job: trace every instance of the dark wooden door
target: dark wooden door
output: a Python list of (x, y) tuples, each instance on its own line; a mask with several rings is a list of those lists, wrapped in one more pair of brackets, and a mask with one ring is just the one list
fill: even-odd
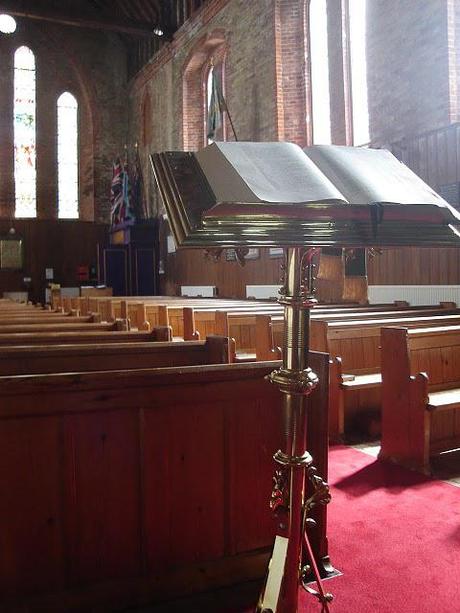
[(136, 246), (132, 248), (133, 278), (132, 289), (133, 295), (147, 296), (156, 294), (156, 264), (155, 251), (153, 246)]
[(101, 281), (106, 285), (113, 288), (113, 296), (121, 295), (122, 296), (131, 294), (129, 267), (129, 257), (128, 248), (124, 246), (103, 247), (102, 254), (102, 265), (101, 267), (102, 277)]

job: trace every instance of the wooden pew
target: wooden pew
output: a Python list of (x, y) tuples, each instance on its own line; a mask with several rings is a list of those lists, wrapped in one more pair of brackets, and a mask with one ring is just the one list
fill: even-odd
[(327, 322), (327, 340), (321, 339), (325, 324), (312, 322), (311, 347), (316, 349), (328, 347), (331, 356), (330, 377), (330, 429), (331, 437), (338, 440), (343, 438), (345, 430), (345, 419), (350, 423), (355, 419), (359, 422), (364, 412), (374, 419), (374, 435), (379, 433), (378, 421), (381, 408), (381, 387), (382, 383), (381, 366), (380, 333), (382, 327), (395, 325), (413, 328), (460, 324), (460, 316), (452, 315), (427, 317), (373, 320), (364, 321), (356, 325), (349, 322)]
[(227, 338), (214, 336), (208, 337), (206, 341), (186, 342), (144, 342), (64, 345), (2, 346), (0, 350), (0, 376), (8, 375), (107, 370), (118, 370), (140, 368), (149, 368), (173, 366), (186, 366), (202, 364), (214, 364), (231, 363), (233, 354), (233, 349)]
[[(0, 378), (0, 520), (3, 535), (0, 562), (0, 610), (5, 611), (45, 611), (49, 613), (122, 610), (180, 595), (264, 577), (273, 541), (274, 525), (268, 503), (272, 489), (273, 453), (280, 445), (282, 433), (281, 394), (264, 377), (280, 363), (272, 363), (123, 371), (116, 373), (86, 373)], [(308, 411), (308, 446), (320, 474), (327, 480), (327, 356), (311, 354), (310, 362), (321, 381), (309, 398), (316, 408)], [(309, 532), (317, 560), (327, 564), (326, 507), (319, 505), (313, 516), (318, 525)]]
[(42, 323), (4, 324), (0, 324), (0, 334), (21, 333), (59, 332), (82, 331), (90, 332), (91, 331), (120, 331), (120, 326), (119, 322), (109, 323), (98, 323), (91, 320), (80, 323), (75, 323), (71, 318), (64, 323)]
[[(248, 311), (223, 311), (205, 312), (209, 317), (213, 318), (214, 326), (206, 328), (207, 332), (231, 337), (235, 339), (237, 355), (244, 354), (250, 359), (258, 359), (270, 349), (259, 351), (259, 357), (257, 357), (257, 316), (262, 315), (271, 315), (271, 324), (274, 347), (281, 346), (284, 332), (284, 318), (282, 314), (277, 314), (267, 309)], [(389, 319), (422, 315), (424, 316), (445, 315), (451, 314), (460, 316), (460, 309), (432, 308), (422, 310), (405, 310), (402, 314), (399, 310), (360, 312), (316, 312), (314, 308), (311, 315), (312, 321), (359, 321), (381, 318)], [(190, 321), (187, 325), (184, 323), (184, 334), (190, 330), (197, 329), (200, 313), (196, 313), (192, 316), (188, 314), (184, 308), (184, 322)], [(195, 338), (195, 336), (187, 336), (187, 338)], [(319, 349), (326, 351), (327, 347)], [(316, 349), (320, 348), (312, 345)]]
[[(379, 414), (381, 404), (381, 373), (380, 350), (380, 331), (383, 326), (393, 325), (402, 325), (409, 328), (460, 324), (460, 314), (455, 315), (444, 315), (379, 319), (365, 319), (354, 321), (330, 321), (312, 320), (310, 326), (310, 345), (312, 349), (329, 353), (331, 358), (330, 373), (329, 426), (331, 440), (342, 440), (345, 432), (345, 417), (348, 422), (361, 418), (363, 412)], [(280, 348), (281, 342), (280, 334), (274, 335), (273, 319), (266, 316), (257, 316), (257, 359), (264, 359), (282, 354)]]
[[(261, 312), (283, 313), (282, 305), (272, 302), (210, 299), (197, 299), (170, 297), (130, 297), (122, 298), (118, 297), (110, 299), (90, 299), (84, 306), (80, 297), (80, 310), (82, 314), (90, 312), (98, 312), (101, 316), (102, 321), (110, 321), (114, 318), (130, 319), (131, 328), (146, 329), (147, 322), (152, 327), (158, 325), (171, 325), (174, 336), (192, 341), (196, 332), (203, 338), (210, 334), (221, 334), (221, 331), (215, 328), (214, 314), (216, 310), (237, 311), (242, 313)], [(316, 308), (313, 313), (345, 313), (378, 311), (383, 309), (396, 311), (409, 310), (416, 312), (420, 310), (440, 308), (442, 307), (409, 307), (406, 303), (402, 304), (398, 303), (393, 305), (352, 306), (320, 305)], [(188, 330), (188, 326), (184, 319), (183, 307), (193, 309), (195, 318), (195, 328), (188, 337), (184, 327)], [(454, 303), (443, 303), (445, 307), (455, 308)], [(145, 304), (145, 311), (142, 310), (141, 304)]]
[(35, 323), (39, 324), (53, 323), (65, 323), (70, 322), (77, 323), (94, 322), (95, 320), (94, 316), (90, 315), (84, 317), (74, 316), (44, 311), (37, 313), (20, 315), (6, 316), (0, 317), (0, 325), (11, 324), (30, 324)]
[(460, 326), (450, 326), (421, 329), (387, 328), (382, 329), (382, 444), (380, 456), (426, 473), (430, 473), (430, 457), (444, 451), (459, 448), (460, 442)]
[(110, 329), (106, 329), (91, 331), (84, 329), (80, 331), (37, 332), (33, 333), (22, 332), (18, 333), (0, 333), (0, 352), (3, 346), (7, 346), (20, 345), (24, 346), (31, 345), (40, 345), (87, 344), (142, 342), (172, 341), (169, 327), (158, 327), (149, 332), (113, 330), (113, 325)]

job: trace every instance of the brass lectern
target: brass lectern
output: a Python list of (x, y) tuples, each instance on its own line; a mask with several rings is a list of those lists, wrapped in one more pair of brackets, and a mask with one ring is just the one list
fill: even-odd
[[(286, 247), (284, 281), (279, 301), (284, 307), (285, 323), (282, 366), (269, 375), (270, 381), (278, 386), (283, 398), (285, 437), (284, 447), (275, 453), (274, 484), (270, 504), (277, 520), (276, 538), (265, 584), (257, 608), (258, 613), (295, 613), (298, 609), (298, 587), (303, 586), (318, 597), (324, 611), (328, 611), (332, 596), (324, 591), (306, 533), (307, 516), (312, 506), (329, 503), (330, 498), (328, 486), (316, 472), (306, 446), (306, 397), (316, 385), (317, 378), (308, 365), (310, 309), (314, 306), (311, 283), (311, 258), (314, 248), (325, 246), (346, 247), (457, 246), (460, 235), (460, 215), (419, 178), (387, 151), (335, 146), (315, 146), (304, 150), (290, 143), (270, 143), (231, 142), (213, 144), (198, 152), (165, 152), (151, 155), (151, 163), (178, 247), (217, 248)], [(317, 577), (318, 590), (314, 591), (306, 585), (306, 567)], [(305, 499), (306, 479), (312, 483), (312, 495)]]

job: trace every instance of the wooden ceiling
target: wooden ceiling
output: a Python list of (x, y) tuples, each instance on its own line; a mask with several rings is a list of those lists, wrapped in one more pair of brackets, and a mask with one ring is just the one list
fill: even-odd
[(176, 26), (175, 19), (175, 5), (182, 3), (174, 0), (31, 0), (0, 0), (0, 10), (13, 16), (47, 21), (80, 27), (110, 30), (126, 33), (135, 36), (151, 36), (154, 28), (162, 26), (169, 31)]
[(142, 66), (166, 41), (171, 40), (174, 33), (206, 0), (0, 0), (0, 13), (6, 13), (16, 17), (57, 23), (63, 25), (118, 33), (127, 46), (130, 66), (130, 76), (136, 73)]

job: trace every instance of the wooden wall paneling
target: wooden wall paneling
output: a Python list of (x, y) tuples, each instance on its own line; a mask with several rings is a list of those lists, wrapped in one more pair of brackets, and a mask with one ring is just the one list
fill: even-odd
[(260, 257), (255, 260), (247, 260), (244, 267), (233, 261), (226, 261), (224, 252), (220, 261), (216, 263), (206, 259), (203, 250), (187, 249), (177, 251), (167, 256), (166, 267), (166, 272), (161, 282), (161, 293), (176, 295), (180, 294), (180, 285), (215, 285), (218, 289), (219, 296), (240, 298), (246, 296), (246, 285), (259, 284), (278, 284), (280, 280), (282, 258), (270, 258), (268, 249), (260, 249)]
[[(82, 284), (77, 275), (77, 266), (82, 265), (96, 265), (97, 257), (97, 243), (104, 241), (108, 229), (107, 225), (69, 220), (47, 220), (25, 219), (12, 220), (0, 219), (0, 234), (7, 234), (12, 227), (16, 230), (16, 235), (24, 238), (24, 265), (22, 270), (16, 271), (0, 270), (0, 295), (5, 291), (23, 291), (29, 288), (30, 292), (29, 298), (35, 301), (44, 301), (45, 289), (49, 281), (45, 280), (45, 268), (54, 268), (54, 282), (59, 283), (63, 286), (77, 286)], [(31, 277), (32, 281), (30, 287), (24, 284), (23, 277)]]
[(447, 137), (448, 133), (446, 130), (442, 130), (436, 133), (437, 169), (437, 184), (438, 186), (449, 183), (448, 160), (448, 141)]
[(418, 150), (418, 158), (419, 162), (418, 167), (418, 173), (421, 178), (425, 181), (427, 181), (428, 165), (427, 153), (426, 142), (425, 137), (420, 137), (416, 139), (416, 143)]
[(437, 140), (436, 133), (431, 133), (427, 135), (428, 165), (428, 183), (431, 185), (438, 185), (438, 176), (437, 153)]
[[(368, 274), (370, 284), (460, 284), (460, 271), (459, 267), (460, 249), (427, 249), (407, 248), (404, 249), (385, 250), (384, 254), (369, 261)], [(442, 185), (460, 182), (460, 170), (457, 163), (460, 158), (460, 124), (454, 124), (445, 128), (404, 140), (404, 142), (392, 145), (391, 149), (397, 157), (407, 164), (437, 191)]]

